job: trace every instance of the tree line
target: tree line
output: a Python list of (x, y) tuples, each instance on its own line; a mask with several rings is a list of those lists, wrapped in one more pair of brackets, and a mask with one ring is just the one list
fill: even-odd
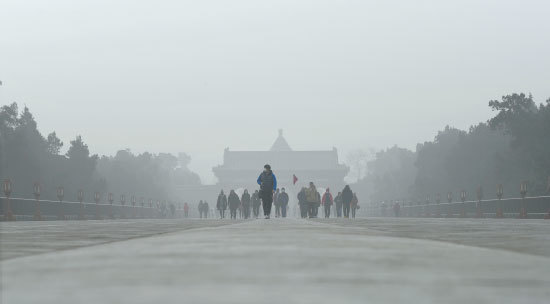
[(64, 187), (66, 200), (76, 201), (77, 191), (81, 189), (85, 192), (85, 201), (92, 201), (94, 192), (106, 193), (113, 192), (117, 200), (120, 194), (133, 195), (147, 199), (172, 200), (176, 199), (175, 187), (183, 185), (201, 185), (199, 176), (187, 168), (191, 158), (183, 152), (177, 156), (167, 153), (152, 154), (148, 152), (136, 154), (127, 149), (118, 151), (114, 156), (100, 156), (90, 153), (90, 149), (80, 135), (71, 140), (66, 154), (60, 154), (64, 144), (53, 131), (44, 137), (39, 131), (35, 119), (26, 106), (20, 113), (17, 103), (0, 107), (0, 179), (11, 179), (13, 186), (13, 196), (24, 197), (31, 197), (34, 183), (39, 182), (42, 189), (40, 198), (56, 200), (56, 189), (60, 186)]
[(398, 200), (424, 202), (431, 199), (432, 203), (439, 192), (444, 201), (448, 192), (453, 192), (456, 201), (461, 190), (467, 190), (469, 199), (475, 199), (478, 186), (483, 189), (483, 197), (487, 199), (496, 197), (496, 188), (499, 183), (503, 185), (505, 197), (519, 197), (520, 182), (524, 181), (528, 182), (529, 195), (542, 195), (548, 191), (550, 171), (550, 97), (545, 103), (535, 104), (532, 94), (513, 94), (504, 96), (499, 100), (491, 100), (488, 105), (496, 114), (486, 121), (470, 127), (469, 130), (461, 130), (448, 126), (438, 132), (433, 141), (419, 143), (414, 151), (396, 146), (377, 152), (373, 158), (367, 162), (367, 175), (357, 182), (356, 188), (371, 202)]

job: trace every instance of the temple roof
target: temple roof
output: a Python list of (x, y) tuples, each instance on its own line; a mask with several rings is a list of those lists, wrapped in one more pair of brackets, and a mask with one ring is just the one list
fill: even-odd
[(297, 170), (301, 169), (310, 170), (336, 169), (338, 170), (348, 168), (344, 165), (339, 164), (337, 151), (335, 149), (326, 151), (232, 151), (226, 150), (224, 154), (224, 161), (223, 165), (216, 167), (216, 170), (222, 169), (229, 170), (257, 170), (263, 168), (264, 164), (269, 163), (275, 171), (283, 169), (287, 170), (292, 169)]
[(275, 172), (282, 170), (312, 170), (316, 171), (323, 170), (333, 170), (341, 172), (346, 172), (350, 169), (345, 165), (339, 163), (337, 149), (318, 151), (293, 151), (284, 138), (282, 130), (279, 130), (279, 135), (269, 151), (230, 151), (229, 148), (225, 148), (224, 155), (223, 164), (213, 168), (213, 170), (216, 174), (222, 171), (244, 171), (253, 170), (251, 171), (261, 170), (266, 163), (271, 165)]
[(271, 151), (292, 151), (292, 150), (286, 140), (283, 136), (283, 130), (281, 129), (279, 129), (279, 134), (277, 138), (273, 144), (270, 150)]

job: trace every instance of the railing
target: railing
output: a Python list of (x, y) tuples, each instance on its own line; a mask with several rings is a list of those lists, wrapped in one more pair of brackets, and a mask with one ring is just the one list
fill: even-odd
[[(488, 217), (497, 218), (550, 218), (550, 196), (538, 196), (536, 197), (515, 198), (480, 200), (473, 200), (454, 202), (427, 203), (393, 202), (375, 206), (368, 206), (366, 212), (368, 216), (391, 216), (414, 217), (445, 217), (449, 218), (456, 217), (484, 218)], [(397, 203), (400, 207), (395, 207)]]
[[(76, 202), (64, 201), (40, 200), (25, 198), (16, 198), (10, 197), (9, 201), (14, 219), (19, 220), (28, 220), (37, 219), (37, 204), (38, 202), (39, 219), (45, 220), (94, 219), (113, 219), (136, 218), (153, 218), (176, 217), (183, 217), (184, 212), (182, 209), (176, 208), (173, 215), (169, 207), (161, 208), (145, 204), (128, 205), (105, 203)], [(8, 198), (4, 196), (0, 198), (2, 202), (0, 205), (0, 220), (6, 220), (6, 207), (8, 202)]]

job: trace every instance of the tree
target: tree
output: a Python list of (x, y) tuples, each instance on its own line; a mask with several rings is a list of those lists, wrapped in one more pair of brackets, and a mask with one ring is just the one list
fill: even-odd
[(524, 168), (528, 170), (525, 179), (533, 180), (533, 188), (540, 193), (544, 192), (546, 178), (550, 175), (550, 99), (546, 100), (546, 104), (541, 104), (537, 107), (533, 99), (532, 95), (527, 96), (523, 93), (503, 96), (501, 101), (493, 100), (489, 102), (489, 106), (495, 111), (498, 111), (497, 115), (488, 121), (490, 125), (493, 129), (501, 130), (510, 135), (512, 139), (511, 146), (521, 159)]
[(360, 180), (363, 176), (366, 171), (366, 166), (368, 160), (374, 152), (372, 150), (366, 151), (362, 149), (357, 149), (349, 152), (346, 158), (347, 162), (350, 166), (352, 172), (355, 172), (356, 176), (356, 180)]
[(52, 132), (47, 136), (48, 152), (53, 155), (58, 155), (63, 145), (63, 142), (57, 137), (55, 132)]

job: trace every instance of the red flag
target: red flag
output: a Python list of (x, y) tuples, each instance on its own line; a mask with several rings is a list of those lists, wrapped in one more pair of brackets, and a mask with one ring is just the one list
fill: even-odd
[(295, 185), (298, 180), (298, 177), (297, 179), (296, 175), (293, 174), (293, 185)]

